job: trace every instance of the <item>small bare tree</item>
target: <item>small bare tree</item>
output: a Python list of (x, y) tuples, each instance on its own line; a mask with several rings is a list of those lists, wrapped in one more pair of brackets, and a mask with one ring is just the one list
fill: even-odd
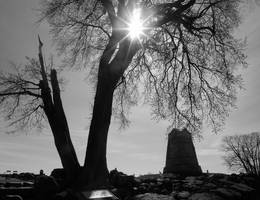
[(258, 132), (254, 132), (250, 134), (242, 135), (228, 136), (224, 137), (223, 142), (222, 149), (225, 153), (224, 158), (225, 163), (230, 169), (248, 173), (249, 174), (253, 174), (259, 176), (260, 174), (260, 133)]
[(54, 138), (55, 144), (59, 154), (63, 166), (66, 172), (68, 182), (71, 182), (74, 177), (76, 177), (80, 167), (74, 148), (72, 144), (68, 125), (61, 101), (59, 82), (57, 78), (57, 73), (55, 69), (47, 70), (43, 60), (42, 51), (42, 44), (39, 38), (39, 58), (37, 59), (27, 57), (27, 63), (23, 66), (18, 66), (12, 63), (12, 68), (10, 68), (6, 71), (0, 71), (0, 107), (5, 115), (7, 120), (10, 121), (10, 125), (15, 125), (20, 128), (29, 127), (41, 126), (44, 119), (47, 119), (51, 128)]

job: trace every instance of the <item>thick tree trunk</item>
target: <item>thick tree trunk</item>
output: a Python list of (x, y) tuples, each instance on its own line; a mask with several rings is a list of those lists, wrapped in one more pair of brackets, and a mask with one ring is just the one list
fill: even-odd
[(89, 132), (88, 142), (85, 160), (85, 164), (81, 175), (79, 179), (79, 185), (84, 187), (88, 189), (95, 189), (102, 188), (108, 186), (108, 173), (106, 156), (107, 142), (108, 131), (109, 129), (112, 111), (113, 92), (121, 75), (111, 72), (111, 65), (100, 64), (99, 69), (98, 84), (97, 82), (96, 94), (94, 102), (93, 114)]
[[(112, 112), (113, 96), (114, 91), (118, 82), (129, 65), (133, 57), (137, 51), (141, 47), (135, 44), (128, 40), (124, 40), (121, 44), (115, 56), (111, 62), (112, 53), (109, 50), (111, 50), (108, 43), (108, 50), (109, 51), (105, 51), (102, 57), (100, 62), (98, 76), (98, 80), (94, 102), (93, 112), (92, 119), (89, 132), (88, 143), (85, 160), (84, 167), (80, 176), (78, 180), (78, 186), (87, 189), (95, 189), (107, 187), (109, 183), (108, 180), (108, 172), (106, 156), (108, 131), (110, 124)], [(113, 44), (113, 40), (111, 43)]]

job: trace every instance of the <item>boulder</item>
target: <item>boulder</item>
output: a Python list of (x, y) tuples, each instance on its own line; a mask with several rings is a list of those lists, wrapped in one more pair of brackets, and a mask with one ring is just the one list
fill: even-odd
[(55, 178), (57, 180), (65, 180), (66, 178), (66, 173), (64, 169), (62, 168), (57, 168), (53, 169), (53, 171), (51, 172), (51, 176)]
[(241, 199), (241, 193), (238, 192), (228, 188), (218, 188), (214, 190), (210, 190), (213, 192), (222, 197), (226, 199), (234, 199), (238, 200)]
[[(129, 176), (123, 173), (124, 172), (120, 172), (116, 169), (113, 169), (115, 170), (110, 171), (109, 177), (110, 183), (115, 189), (114, 188), (114, 193), (119, 197), (122, 199), (124, 199), (132, 195), (137, 191), (133, 189), (136, 185), (137, 183), (134, 178), (134, 176)], [(142, 187), (143, 191), (146, 191), (146, 187)]]
[(224, 200), (224, 199), (216, 195), (211, 193), (206, 193), (207, 192), (203, 193), (196, 193), (190, 196), (189, 199), (190, 200)]
[(187, 198), (191, 195), (190, 192), (186, 191), (184, 191), (177, 193), (176, 197), (177, 195), (178, 199), (183, 198), (181, 199), (186, 199)]
[(254, 189), (246, 185), (241, 183), (238, 183), (231, 186), (231, 187), (241, 192), (246, 193), (254, 191)]
[(35, 183), (35, 192), (37, 196), (41, 199), (46, 199), (54, 195), (58, 192), (60, 188), (58, 184), (55, 179), (51, 176), (42, 175), (37, 177), (36, 176)]
[(5, 196), (4, 200), (23, 200), (23, 198), (19, 195), (9, 195)]
[(168, 195), (164, 195), (153, 193), (147, 193), (143, 194), (137, 195), (132, 199), (137, 200), (174, 200), (176, 199), (172, 196)]

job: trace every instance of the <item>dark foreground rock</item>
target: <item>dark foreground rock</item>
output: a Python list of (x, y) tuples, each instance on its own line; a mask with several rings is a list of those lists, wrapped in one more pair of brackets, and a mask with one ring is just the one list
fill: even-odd
[(57, 192), (59, 192), (59, 187), (60, 187), (56, 180), (51, 176), (42, 175), (42, 176), (37, 177), (35, 181), (34, 187), (36, 196), (37, 199), (42, 200), (49, 199), (53, 196), (56, 195)]
[[(114, 169), (110, 174), (110, 181), (112, 185), (109, 190), (122, 200), (204, 200), (260, 200), (260, 178), (242, 174), (240, 175), (231, 174), (233, 175), (219, 174), (203, 174), (199, 176), (182, 176), (174, 174), (165, 174), (145, 175), (137, 177), (132, 176), (128, 176)], [(30, 191), (23, 190), (24, 187), (17, 187), (17, 185), (4, 185), (0, 186), (0, 200), (13, 199), (19, 199), (19, 195), (24, 200), (50, 199), (51, 200), (78, 200), (77, 195), (72, 190), (66, 189), (67, 190), (61, 189), (59, 181), (55, 178), (51, 176), (36, 176), (34, 186), (30, 187)]]

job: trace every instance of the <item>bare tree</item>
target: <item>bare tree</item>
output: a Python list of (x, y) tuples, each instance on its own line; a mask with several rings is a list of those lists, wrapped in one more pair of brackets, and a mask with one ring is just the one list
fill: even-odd
[(225, 153), (224, 158), (225, 163), (230, 169), (239, 171), (259, 176), (260, 174), (260, 133), (258, 132), (253, 132), (253, 133), (245, 135), (241, 135), (229, 136), (224, 137), (223, 142), (222, 149)]
[[(66, 54), (65, 63), (70, 66), (75, 65), (90, 66), (90, 72), (97, 76), (96, 91), (84, 166), (73, 186), (89, 188), (98, 188), (108, 184), (108, 173), (106, 155), (107, 136), (114, 104), (114, 114), (125, 122), (127, 121), (126, 111), (133, 105), (137, 103), (139, 93), (145, 94), (143, 100), (152, 106), (154, 115), (159, 118), (170, 119), (174, 127), (187, 127), (191, 132), (198, 133), (204, 120), (211, 124), (214, 131), (218, 131), (236, 98), (236, 88), (241, 87), (241, 77), (234, 74), (236, 66), (241, 65), (246, 66), (244, 52), (243, 54), (244, 43), (232, 36), (232, 31), (239, 25), (239, 0), (129, 0), (43, 0), (41, 9), (42, 17), (48, 21), (59, 51)], [(41, 61), (41, 80), (39, 85), (44, 109), (53, 131), (61, 134), (54, 134), (57, 149), (64, 149), (69, 151), (75, 167), (78, 167), (73, 147), (70, 140), (68, 127), (61, 103), (58, 85), (55, 78), (56, 73), (52, 72), (51, 79), (52, 97), (48, 84), (48, 79), (44, 73)], [(139, 31), (137, 35), (132, 34), (134, 28), (132, 23), (139, 25)], [(61, 120), (58, 127), (52, 125), (54, 116)], [(63, 163), (68, 158), (60, 156)], [(27, 94), (34, 91), (27, 89)], [(20, 91), (24, 92), (24, 87)]]
[(73, 146), (71, 140), (69, 130), (60, 95), (59, 83), (57, 77), (57, 73), (55, 69), (51, 69), (49, 74), (46, 70), (43, 62), (42, 49), (42, 44), (39, 38), (39, 58), (37, 59), (27, 57), (27, 63), (23, 66), (12, 65), (13, 67), (7, 71), (1, 71), (0, 76), (0, 106), (5, 114), (6, 115), (6, 119), (10, 121), (10, 125), (15, 125), (20, 128), (29, 127), (41, 126), (44, 119), (47, 119), (51, 128), (54, 137), (55, 143), (57, 149), (67, 176), (66, 177), (69, 184), (75, 176), (77, 176), (80, 166)]
[[(87, 1), (79, 0), (43, 1), (41, 10), (43, 18), (49, 22), (54, 39), (57, 43), (59, 52), (67, 54), (65, 62), (71, 66), (75, 64), (90, 65), (92, 71), (96, 72), (97, 78), (96, 91), (84, 167), (78, 183), (87, 187), (100, 187), (106, 184), (108, 171), (107, 169), (106, 154), (107, 137), (112, 113), (113, 97), (115, 92), (115, 107), (120, 108), (116, 113), (125, 120), (124, 110), (136, 102), (139, 89), (143, 89), (146, 102), (152, 105), (155, 116), (165, 119), (171, 119), (174, 127), (186, 127), (192, 132), (199, 132), (204, 118), (210, 123), (214, 130), (218, 130), (229, 110), (234, 104), (236, 88), (240, 86), (241, 78), (233, 73), (237, 65), (246, 65), (243, 50), (243, 43), (232, 36), (232, 32), (239, 23), (239, 13), (238, 8), (240, 1), (236, 0), (185, 0), (168, 1), (160, 0), (156, 1), (148, 0), (139, 1), (135, 0), (93, 0)], [(141, 23), (143, 27), (141, 36), (131, 37), (131, 27), (135, 12), (139, 12)]]

